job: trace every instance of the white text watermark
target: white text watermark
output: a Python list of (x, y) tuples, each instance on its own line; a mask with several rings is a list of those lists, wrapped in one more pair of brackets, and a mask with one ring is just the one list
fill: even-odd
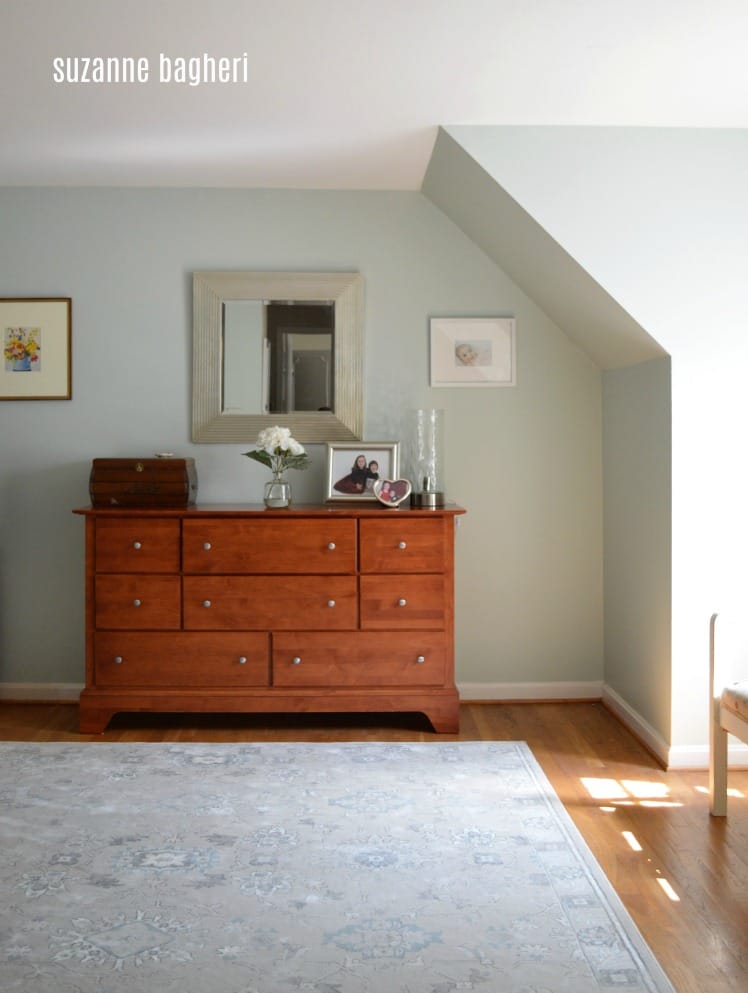
[(161, 52), (156, 60), (146, 56), (60, 56), (52, 58), (52, 81), (57, 84), (146, 84), (153, 81), (163, 84), (187, 85), (194, 87), (207, 84), (249, 83), (248, 56), (245, 52), (238, 56), (213, 56), (207, 53), (196, 56), (171, 56)]

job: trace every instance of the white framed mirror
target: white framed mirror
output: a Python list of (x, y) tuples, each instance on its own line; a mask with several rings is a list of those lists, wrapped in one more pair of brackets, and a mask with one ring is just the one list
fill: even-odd
[[(294, 438), (305, 444), (360, 439), (363, 431), (363, 276), (356, 272), (330, 273), (206, 271), (193, 273), (193, 353), (192, 440), (201, 443), (252, 443), (261, 429), (277, 423), (290, 428)], [(269, 381), (266, 339), (257, 329), (266, 319), (257, 309), (272, 303), (287, 305), (330, 305), (333, 313), (328, 385), (333, 402), (319, 404), (333, 409), (269, 411), (263, 384)], [(237, 382), (231, 350), (227, 354), (227, 342), (237, 338), (235, 326), (226, 335), (226, 314), (241, 317), (241, 302), (256, 302), (248, 308), (248, 339), (242, 343), (245, 359), (237, 352), (235, 362), (246, 362), (257, 396), (256, 401), (236, 403)]]

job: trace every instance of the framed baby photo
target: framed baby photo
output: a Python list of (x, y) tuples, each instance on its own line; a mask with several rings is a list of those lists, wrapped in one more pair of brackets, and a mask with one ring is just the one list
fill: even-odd
[(507, 317), (486, 317), (482, 318), (431, 318), (430, 323), (430, 386), (435, 387), (499, 387), (516, 385), (515, 353), (516, 335), (515, 319)]
[(394, 480), (398, 478), (399, 468), (399, 443), (395, 442), (357, 442), (327, 443), (327, 480), (325, 501), (377, 501), (373, 488), (378, 479)]

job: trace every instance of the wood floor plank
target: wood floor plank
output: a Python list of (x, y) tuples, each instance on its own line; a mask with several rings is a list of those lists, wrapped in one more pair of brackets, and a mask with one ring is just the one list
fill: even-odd
[(607, 709), (597, 703), (462, 704), (459, 735), (435, 735), (425, 719), (417, 715), (118, 715), (102, 736), (77, 734), (77, 706), (61, 704), (0, 704), (0, 741), (141, 741), (226, 742), (249, 741), (383, 741), (525, 740), (530, 746), (568, 812), (679, 993), (724, 993), (748, 989), (748, 771), (730, 772), (730, 788), (739, 792), (730, 798), (727, 819), (709, 817), (706, 772), (667, 772)]

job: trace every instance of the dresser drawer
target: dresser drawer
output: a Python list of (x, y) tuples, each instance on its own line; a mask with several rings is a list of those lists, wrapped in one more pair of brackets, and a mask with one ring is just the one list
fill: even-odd
[(409, 518), (404, 514), (399, 518), (396, 512), (392, 512), (392, 517), (385, 519), (363, 519), (359, 522), (360, 532), (360, 567), (362, 572), (369, 573), (382, 572), (386, 573), (403, 572), (407, 573), (440, 572), (445, 568), (445, 521), (440, 518)]
[(178, 572), (180, 568), (180, 521), (168, 519), (142, 519), (105, 518), (96, 520), (95, 531), (95, 567), (97, 572), (131, 572), (135, 573), (154, 572)]
[(356, 522), (352, 520), (315, 519), (294, 521), (282, 518), (276, 520), (264, 518), (260, 520), (185, 520), (183, 537), (183, 566), (185, 572), (207, 574), (248, 573), (260, 574), (329, 573), (354, 573), (356, 569)]
[(397, 575), (369, 575), (360, 577), (361, 589), (361, 628), (366, 629), (443, 629), (445, 625), (444, 611), (445, 607), (445, 578), (440, 575), (401, 576)]
[(108, 632), (97, 632), (94, 641), (94, 663), (96, 684), (103, 687), (117, 687), (146, 686), (150, 687), (253, 686), (269, 686), (268, 635), (256, 632), (228, 633), (159, 633)]
[(301, 627), (313, 630), (356, 628), (358, 619), (357, 598), (357, 581), (355, 576), (185, 576), (183, 592), (184, 627), (191, 630), (228, 629), (295, 629)]
[(322, 686), (333, 687), (404, 685), (411, 686), (442, 685), (446, 678), (446, 638), (441, 634), (411, 632), (388, 635), (371, 632), (349, 632), (332, 634), (303, 632), (284, 633), (273, 636), (272, 662), (273, 684), (286, 687)]
[(95, 627), (114, 629), (179, 629), (181, 620), (181, 582), (179, 576), (131, 575), (97, 575), (95, 579)]

